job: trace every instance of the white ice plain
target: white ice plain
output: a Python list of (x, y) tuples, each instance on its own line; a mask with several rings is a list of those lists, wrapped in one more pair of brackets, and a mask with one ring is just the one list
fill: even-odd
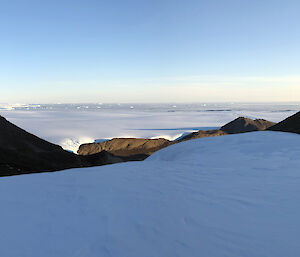
[(46, 107), (54, 109), (38, 109), (39, 105), (30, 105), (28, 111), (25, 105), (22, 110), (14, 109), (16, 105), (11, 106), (12, 110), (1, 110), (6, 106), (0, 105), (1, 114), (10, 121), (20, 127), (44, 139), (56, 144), (61, 145), (64, 149), (76, 152), (80, 144), (119, 137), (157, 138), (162, 137), (171, 140), (173, 140), (187, 133), (191, 133), (200, 129), (215, 129), (235, 119), (240, 116), (245, 116), (251, 118), (263, 118), (271, 121), (278, 122), (299, 111), (299, 105), (287, 105), (265, 104), (259, 105), (229, 104), (211, 104), (204, 107), (197, 105), (193, 106), (185, 105), (177, 105), (176, 111), (170, 111), (168, 105), (159, 106), (153, 105), (147, 105), (135, 106), (133, 110), (128, 106), (116, 109), (116, 105), (109, 105), (104, 108), (99, 109), (87, 108), (84, 106), (78, 110), (75, 105), (55, 105)]
[(144, 162), (135, 162), (91, 168), (70, 170), (59, 172), (1, 178), (0, 183), (0, 256), (19, 257), (64, 257), (71, 256), (94, 257), (221, 257), (265, 257), (300, 256), (300, 136), (295, 134), (272, 132), (254, 132), (250, 133), (194, 140), (171, 146), (156, 153)]

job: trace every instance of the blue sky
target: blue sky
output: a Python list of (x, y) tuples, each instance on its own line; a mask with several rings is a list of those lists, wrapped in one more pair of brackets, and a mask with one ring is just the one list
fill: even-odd
[(0, 2), (0, 86), (1, 90), (0, 102), (24, 102), (28, 103), (65, 102), (171, 102), (224, 101), (300, 101), (300, 20), (299, 16), (300, 2), (289, 0), (284, 1), (270, 0), (188, 0), (184, 1), (172, 0), (113, 0), (107, 1), (95, 0), (64, 0), (56, 1), (11, 0)]

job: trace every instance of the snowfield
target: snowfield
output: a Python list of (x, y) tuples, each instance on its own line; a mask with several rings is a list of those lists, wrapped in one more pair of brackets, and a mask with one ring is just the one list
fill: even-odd
[(265, 257), (300, 256), (300, 135), (275, 132), (254, 132), (252, 133), (199, 139), (185, 142), (163, 149), (145, 161), (127, 163), (91, 168), (69, 170), (60, 172), (29, 175), (1, 178), (0, 183), (0, 256), (11, 257), (67, 257), (71, 256), (86, 257), (219, 257)]

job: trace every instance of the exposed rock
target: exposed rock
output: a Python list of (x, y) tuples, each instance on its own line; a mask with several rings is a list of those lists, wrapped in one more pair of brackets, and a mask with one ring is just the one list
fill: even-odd
[(259, 119), (253, 120), (248, 118), (242, 117), (240, 117), (236, 119), (221, 127), (220, 130), (221, 130), (229, 134), (243, 133), (246, 132), (260, 131), (265, 130), (270, 127), (276, 124), (277, 123), (271, 122), (263, 119)]
[(156, 139), (122, 138), (115, 138), (106, 142), (86, 144), (81, 145), (78, 151), (78, 155), (64, 150), (59, 146), (46, 141), (16, 126), (0, 116), (0, 176), (14, 175), (28, 173), (54, 171), (71, 168), (95, 166), (122, 162), (143, 160), (155, 152), (170, 145), (187, 140), (205, 137), (219, 136), (223, 135), (261, 130), (271, 127), (270, 130), (276, 130), (300, 133), (300, 113), (298, 113), (275, 126), (274, 123), (262, 119), (254, 120), (241, 117), (225, 125), (219, 130), (211, 130), (194, 132), (176, 141), (171, 141), (162, 138)]
[(178, 142), (182, 142), (187, 140), (198, 139), (196, 138), (210, 137), (226, 135), (229, 134), (221, 130), (199, 130), (199, 131), (191, 133), (183, 137), (176, 141)]
[(179, 143), (184, 141), (189, 140), (206, 137), (211, 137), (239, 133), (263, 130), (275, 124), (275, 123), (267, 121), (262, 119), (253, 120), (241, 117), (225, 125), (219, 130), (199, 130), (198, 132), (194, 132), (183, 137), (176, 141), (170, 141), (162, 138), (158, 139), (125, 138), (115, 138), (105, 142), (84, 144), (79, 147), (78, 154), (81, 155), (86, 156), (99, 153), (103, 151), (106, 151), (114, 155), (123, 159), (123, 161), (138, 160), (143, 160), (155, 152), (159, 150), (172, 144)]
[(268, 130), (275, 131), (289, 132), (296, 133), (300, 134), (300, 112), (297, 113), (291, 116), (277, 124), (269, 128), (268, 129)]
[(240, 133), (264, 130), (271, 126), (272, 126), (277, 123), (275, 123), (262, 119), (258, 119), (254, 120), (247, 118), (243, 117), (239, 117), (223, 126), (218, 130), (200, 130), (187, 135), (176, 141), (179, 142), (194, 139), (206, 137), (220, 136), (224, 135)]
[(65, 151), (59, 146), (48, 142), (36, 136), (31, 134), (9, 122), (4, 118), (0, 116), (0, 175), (11, 175), (25, 173), (45, 171), (51, 171), (83, 166), (82, 165), (81, 161), (75, 154)]
[(95, 154), (104, 151), (106, 151), (120, 157), (127, 157), (123, 160), (143, 160), (156, 151), (168, 146), (173, 143), (170, 141), (162, 138), (156, 139), (151, 139), (129, 138), (115, 138), (108, 141), (99, 143), (94, 143), (84, 144), (79, 147), (78, 154), (81, 155), (86, 155)]
[(123, 157), (117, 156), (116, 156), (106, 151), (102, 151), (99, 153), (84, 156), (82, 155), (78, 155), (76, 156), (80, 159), (84, 166), (100, 166), (104, 165), (130, 161)]
[(27, 132), (11, 123), (1, 116), (0, 117), (0, 176), (5, 176), (29, 173), (54, 171), (72, 168), (84, 167), (108, 164), (119, 162), (127, 161), (127, 158), (117, 157), (110, 153), (104, 151), (97, 155), (85, 156), (79, 156), (73, 153), (64, 150), (59, 146), (46, 141), (34, 135)]

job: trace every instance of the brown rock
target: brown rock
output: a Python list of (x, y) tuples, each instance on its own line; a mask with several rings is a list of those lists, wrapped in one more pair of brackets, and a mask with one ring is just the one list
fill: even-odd
[(220, 130), (221, 130), (229, 134), (243, 133), (246, 132), (260, 131), (265, 130), (270, 127), (276, 124), (277, 123), (271, 122), (263, 119), (259, 119), (253, 120), (248, 118), (242, 117), (240, 117), (236, 119), (221, 127)]
[(177, 141), (178, 142), (194, 139), (206, 137), (221, 136), (231, 134), (242, 133), (256, 131), (264, 130), (271, 126), (272, 126), (277, 123), (274, 123), (263, 119), (259, 119), (253, 120), (248, 118), (242, 117), (240, 117), (222, 126), (220, 130), (199, 130), (198, 132), (194, 132), (185, 136)]
[(137, 160), (143, 160), (155, 152), (159, 150), (172, 144), (179, 143), (184, 141), (189, 140), (206, 137), (210, 137), (219, 136), (238, 133), (255, 131), (259, 130), (263, 130), (270, 126), (274, 125), (275, 123), (260, 119), (256, 120), (252, 120), (244, 117), (241, 117), (225, 125), (219, 130), (200, 130), (187, 135), (176, 141), (171, 141), (161, 138), (157, 139), (127, 138), (115, 138), (105, 142), (100, 143), (96, 143), (84, 144), (79, 147), (78, 154), (83, 156), (87, 156), (103, 152), (104, 151), (108, 152), (113, 155), (120, 158), (124, 161)]
[(106, 151), (114, 155), (121, 157), (127, 157), (130, 159), (132, 158), (136, 160), (143, 159), (155, 152), (165, 147), (169, 146), (172, 142), (168, 140), (162, 138), (156, 139), (151, 139), (129, 138), (115, 138), (108, 141), (100, 143), (96, 143), (84, 144), (79, 147), (78, 154), (81, 155), (86, 155), (95, 154), (104, 151)]
[(210, 137), (226, 135), (229, 134), (225, 132), (220, 130), (199, 130), (199, 131), (191, 133), (183, 137), (178, 140), (177, 141), (177, 142), (181, 142), (189, 140), (201, 138), (206, 137)]

